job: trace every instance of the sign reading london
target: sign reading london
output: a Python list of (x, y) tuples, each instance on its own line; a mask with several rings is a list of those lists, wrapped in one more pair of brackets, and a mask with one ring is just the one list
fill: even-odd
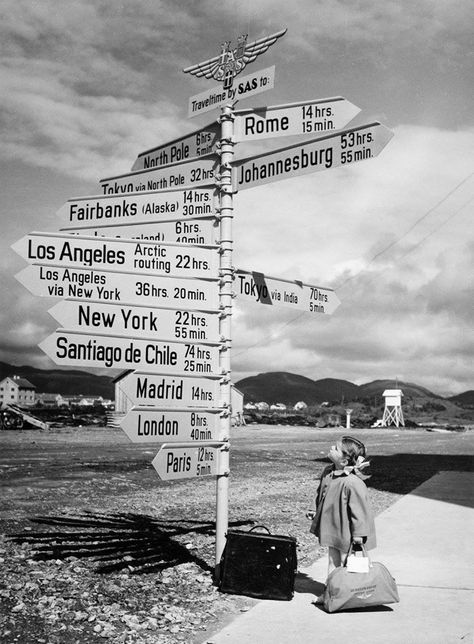
[(221, 411), (217, 409), (198, 409), (194, 410), (182, 409), (164, 409), (160, 408), (150, 409), (139, 407), (133, 407), (121, 421), (120, 425), (132, 442), (136, 443), (149, 442), (176, 442), (180, 443), (191, 441), (196, 443), (208, 441), (214, 441), (218, 439), (221, 422)]
[(333, 168), (354, 163), (377, 156), (393, 136), (393, 132), (378, 122), (369, 124), (314, 139), (305, 143), (301, 143), (260, 155), (247, 158), (235, 163), (233, 180), (235, 189), (245, 189), (275, 181)]

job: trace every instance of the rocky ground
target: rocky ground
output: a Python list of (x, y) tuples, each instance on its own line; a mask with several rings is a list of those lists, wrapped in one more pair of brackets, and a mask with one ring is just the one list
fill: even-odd
[[(161, 483), (150, 464), (158, 447), (132, 445), (120, 430), (100, 427), (1, 432), (0, 439), (3, 488), (0, 519), (0, 640), (6, 644), (14, 642), (57, 644), (107, 642), (170, 644), (180, 642), (195, 644), (212, 641), (212, 635), (224, 622), (255, 604), (251, 598), (221, 594), (213, 583), (214, 554), (215, 480), (211, 478)], [(325, 455), (330, 444), (345, 431), (297, 427), (255, 425), (233, 429), (229, 513), (230, 527), (244, 529), (263, 523), (275, 534), (290, 534), (297, 538), (300, 570), (323, 553), (308, 530), (305, 511), (312, 506), (318, 476), (326, 464)], [(371, 502), (376, 515), (439, 470), (465, 470), (472, 467), (473, 431), (431, 432), (423, 430), (356, 430), (371, 452), (373, 477), (368, 481)]]

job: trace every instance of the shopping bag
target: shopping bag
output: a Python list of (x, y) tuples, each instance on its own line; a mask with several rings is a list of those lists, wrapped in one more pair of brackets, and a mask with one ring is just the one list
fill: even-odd
[[(395, 580), (385, 566), (379, 562), (373, 562), (363, 548), (364, 556), (369, 562), (368, 572), (349, 572), (347, 566), (343, 565), (332, 571), (328, 577), (326, 588), (323, 597), (323, 603), (325, 610), (329, 613), (358, 608), (365, 608), (399, 602), (398, 591)], [(345, 562), (346, 563), (352, 553), (352, 545)]]

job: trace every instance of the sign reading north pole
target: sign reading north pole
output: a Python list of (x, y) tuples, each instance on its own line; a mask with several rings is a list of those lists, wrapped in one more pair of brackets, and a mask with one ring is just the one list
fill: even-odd
[(134, 192), (119, 196), (113, 194), (85, 197), (68, 200), (56, 213), (68, 226), (76, 228), (106, 225), (118, 225), (136, 223), (152, 223), (162, 220), (181, 219), (191, 217), (198, 217), (215, 215), (217, 211), (218, 200), (215, 187), (210, 186), (196, 187), (184, 187), (173, 190), (165, 190), (147, 191), (138, 193)]
[(214, 278), (218, 276), (219, 264), (218, 246), (208, 247), (196, 245), (167, 244), (145, 240), (136, 240), (74, 236), (66, 234), (41, 233), (33, 232), (13, 244), (12, 248), (28, 262), (52, 266), (75, 268), (105, 269), (111, 272), (131, 272), (135, 274), (166, 275), (174, 275), (181, 277)]
[(175, 480), (191, 478), (197, 478), (205, 476), (214, 476), (219, 474), (219, 459), (220, 453), (224, 444), (218, 445), (210, 445), (208, 444), (200, 446), (189, 445), (181, 446), (182, 445), (172, 446), (166, 444), (161, 446), (160, 450), (153, 460), (152, 465), (162, 480)]
[(199, 311), (159, 308), (153, 308), (149, 306), (131, 306), (107, 303), (89, 302), (82, 302), (78, 300), (61, 300), (48, 311), (63, 327), (72, 330), (135, 338), (146, 337), (172, 341), (179, 340), (209, 342), (219, 342), (219, 314)]
[(378, 122), (332, 134), (260, 155), (247, 158), (235, 163), (233, 181), (235, 190), (244, 189), (292, 177), (352, 164), (367, 159), (377, 156), (393, 136), (393, 132)]
[(290, 307), (294, 309), (311, 313), (332, 314), (339, 305), (340, 301), (332, 289), (306, 284), (302, 282), (286, 280), (272, 277), (256, 272), (236, 270), (234, 288), (238, 298), (243, 297), (262, 304)]
[(110, 368), (121, 369), (135, 368), (144, 369), (154, 369), (161, 373), (183, 373), (189, 375), (220, 375), (219, 346), (213, 345), (197, 344), (97, 335), (93, 336), (80, 332), (58, 329), (38, 345), (56, 364), (63, 366)]
[(219, 289), (218, 280), (198, 280), (185, 278), (165, 277), (93, 270), (65, 268), (38, 264), (31, 264), (15, 275), (16, 279), (35, 295), (46, 297), (67, 298), (132, 305), (136, 304), (157, 307), (211, 311), (219, 311)]
[(218, 440), (221, 424), (221, 417), (222, 411), (218, 409), (166, 409), (162, 408), (150, 409), (139, 407), (133, 407), (120, 422), (121, 427), (133, 443), (158, 442), (176, 442), (181, 443), (191, 441), (195, 443)]
[(238, 142), (286, 136), (308, 134), (316, 134), (338, 130), (344, 127), (359, 113), (360, 109), (342, 97), (336, 97), (281, 105), (241, 110), (235, 110), (234, 133), (234, 141)]

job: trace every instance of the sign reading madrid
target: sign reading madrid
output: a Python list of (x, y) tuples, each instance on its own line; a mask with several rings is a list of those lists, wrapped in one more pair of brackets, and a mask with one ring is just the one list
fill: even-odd
[(176, 375), (168, 375), (135, 371), (122, 379), (118, 385), (120, 390), (134, 406), (171, 406), (204, 407), (211, 408), (222, 407), (220, 377), (195, 377)]

